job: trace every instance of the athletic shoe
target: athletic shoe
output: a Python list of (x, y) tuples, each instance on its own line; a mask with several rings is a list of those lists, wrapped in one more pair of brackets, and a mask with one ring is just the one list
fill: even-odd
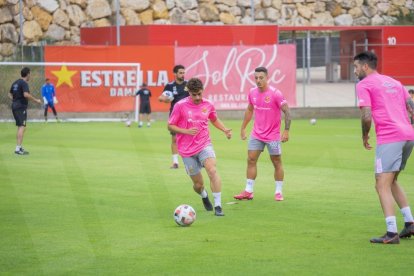
[(212, 211), (213, 209), (213, 207), (208, 197), (204, 198), (202, 198), (202, 200), (204, 207), (207, 211)]
[(370, 242), (373, 243), (390, 244), (399, 244), (400, 242), (399, 236), (397, 233), (394, 237), (388, 236), (388, 232), (381, 237), (375, 238), (370, 239)]
[(281, 194), (283, 193), (276, 193), (274, 199), (275, 197), (275, 201), (283, 201), (284, 199), (283, 195)]
[(19, 149), (21, 150), (15, 151), (15, 154), (20, 155), (27, 155), (30, 153), (26, 151), (22, 148)]
[(401, 238), (409, 238), (413, 235), (414, 237), (414, 223), (413, 223), (408, 226), (408, 228), (406, 225), (400, 233), (399, 236)]
[(239, 194), (234, 196), (234, 199), (241, 200), (245, 199), (250, 200), (254, 199), (253, 198), (253, 192), (251, 192), (251, 193), (244, 190), (245, 191), (243, 191)]
[(138, 125), (138, 128), (142, 128), (142, 125)]
[(222, 210), (221, 206), (216, 206), (215, 208), (214, 206), (215, 212), (215, 216), (224, 216), (224, 214)]
[(178, 169), (179, 167), (177, 163), (173, 163), (171, 167), (169, 168), (172, 169)]

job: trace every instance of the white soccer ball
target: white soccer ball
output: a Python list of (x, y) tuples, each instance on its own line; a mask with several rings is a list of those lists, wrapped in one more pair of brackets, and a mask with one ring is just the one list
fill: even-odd
[(190, 226), (196, 219), (196, 213), (194, 209), (189, 205), (186, 204), (182, 204), (175, 209), (174, 214), (174, 221), (180, 226)]
[(175, 100), (174, 99), (174, 97), (173, 92), (169, 91), (165, 91), (161, 94), (163, 95), (169, 99), (171, 101)]
[(311, 125), (315, 125), (317, 121), (315, 118), (311, 118), (313, 119), (310, 119), (310, 123)]
[(125, 122), (126, 126), (126, 127), (130, 127), (131, 126), (131, 122), (132, 121), (128, 120)]

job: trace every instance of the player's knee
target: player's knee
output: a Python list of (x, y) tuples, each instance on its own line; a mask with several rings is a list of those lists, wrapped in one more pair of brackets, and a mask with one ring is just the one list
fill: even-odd
[(193, 182), (193, 187), (194, 191), (198, 192), (199, 193), (202, 191), (204, 186), (202, 182), (195, 182), (194, 184)]
[(206, 170), (206, 171), (209, 177), (211, 178), (216, 176), (217, 175), (217, 171), (216, 167), (211, 167), (207, 169)]
[(250, 165), (255, 165), (257, 163), (257, 159), (256, 158), (248, 157), (247, 159), (247, 163)]

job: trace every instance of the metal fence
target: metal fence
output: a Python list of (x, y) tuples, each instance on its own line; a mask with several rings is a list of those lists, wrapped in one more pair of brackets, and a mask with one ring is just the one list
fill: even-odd
[[(353, 73), (352, 60), (354, 54), (360, 51), (368, 49), (379, 44), (369, 44), (369, 40), (362, 44), (355, 43), (349, 47), (353, 50), (347, 55), (340, 53), (340, 42), (339, 35), (335, 33), (323, 34), (317, 33), (315, 34), (309, 33), (298, 38), (281, 40), (280, 43), (292, 43), (296, 44), (297, 58), (296, 63), (297, 67), (296, 76), (297, 81), (296, 86), (296, 91), (297, 107), (351, 107), (356, 106), (356, 99), (355, 86), (356, 80)], [(0, 119), (12, 119), (10, 108), (10, 100), (7, 95), (11, 85), (14, 81), (20, 77), (20, 67), (10, 67), (0, 66)], [(24, 46), (17, 48), (13, 58), (15, 61), (38, 62), (44, 61), (44, 46)], [(32, 68), (32, 76), (29, 84), (32, 92), (36, 97), (40, 97), (40, 90), (44, 80), (44, 68), (40, 67)], [(414, 78), (414, 70), (413, 73), (405, 76), (393, 76), (399, 79), (404, 78)], [(40, 110), (40, 108), (36, 105), (30, 102), (29, 109)], [(347, 77), (343, 78), (340, 73), (344, 70), (348, 72)], [(395, 45), (402, 51), (408, 45)], [(346, 59), (350, 62), (344, 64), (341, 60)], [(414, 85), (406, 87), (414, 89)], [(397, 63), (393, 66), (403, 66)], [(88, 117), (88, 113), (81, 115)], [(346, 66), (346, 68), (341, 68), (341, 66)]]

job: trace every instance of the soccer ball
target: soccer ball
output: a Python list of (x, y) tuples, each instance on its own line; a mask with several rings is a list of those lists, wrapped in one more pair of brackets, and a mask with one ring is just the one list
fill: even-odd
[(315, 118), (311, 118), (313, 119), (310, 119), (310, 123), (311, 125), (315, 125), (317, 120)]
[(125, 122), (126, 126), (126, 127), (130, 127), (131, 123), (131, 122), (132, 121), (128, 120)]
[(165, 91), (161, 94), (167, 97), (170, 101), (173, 101), (174, 100), (174, 96), (172, 92), (170, 91)]
[(190, 226), (196, 219), (196, 213), (194, 209), (189, 205), (186, 204), (182, 204), (175, 209), (174, 214), (174, 221), (180, 226)]

